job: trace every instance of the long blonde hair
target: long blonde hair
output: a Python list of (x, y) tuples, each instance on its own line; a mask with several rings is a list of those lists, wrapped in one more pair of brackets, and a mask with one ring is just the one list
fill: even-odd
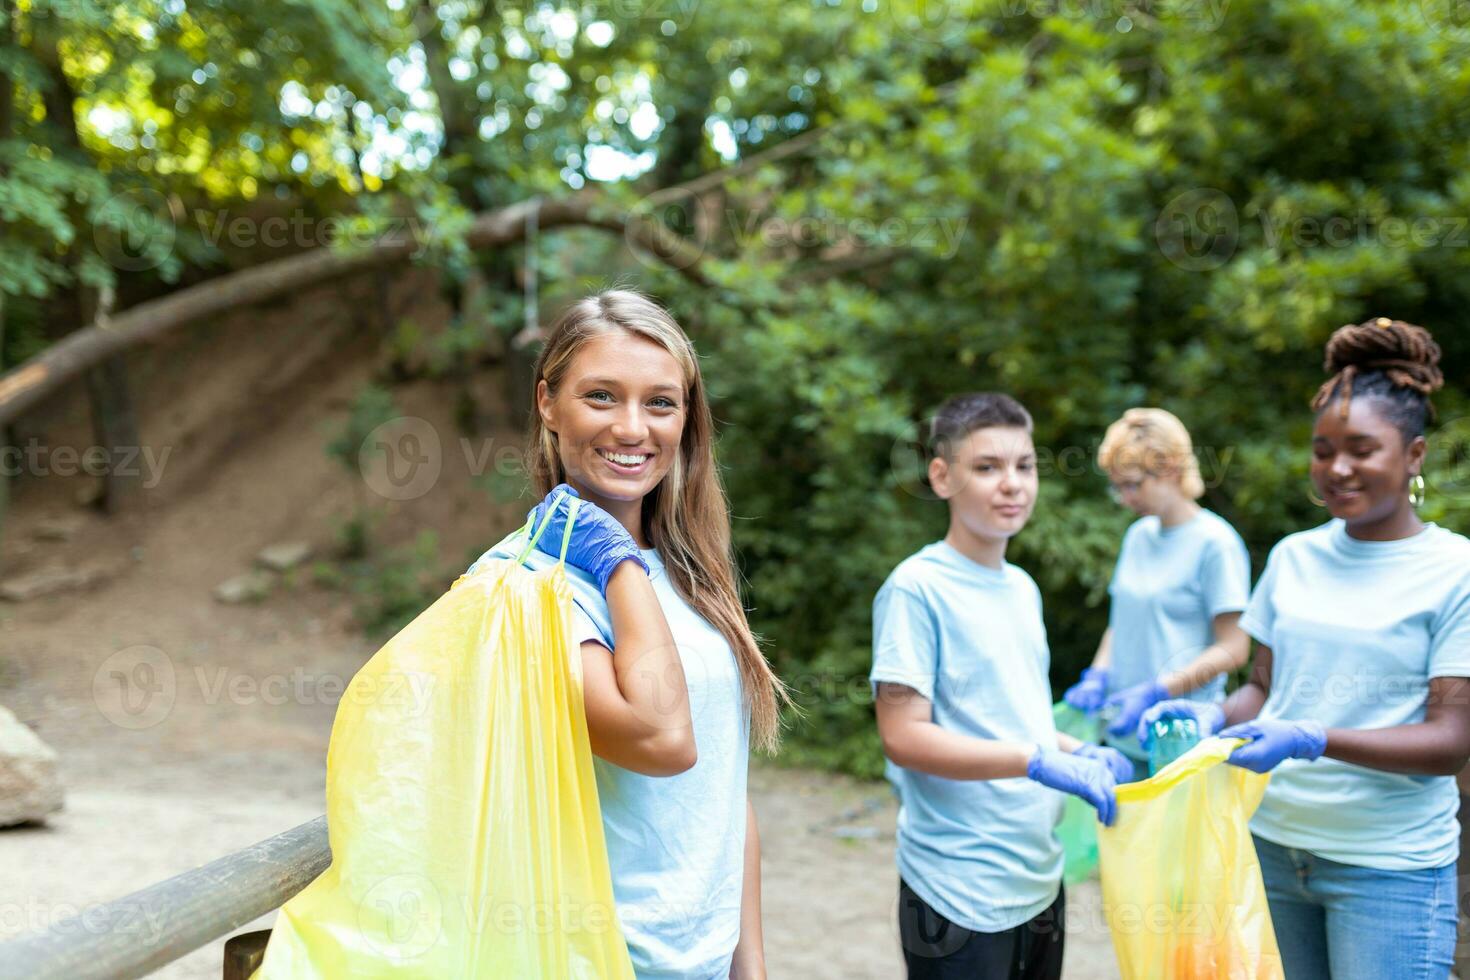
[(1103, 470), (1110, 473), (1133, 468), (1155, 475), (1167, 471), (1177, 472), (1182, 493), (1191, 500), (1201, 498), (1205, 489), (1188, 430), (1174, 414), (1160, 408), (1133, 408), (1125, 412), (1121, 419), (1109, 426), (1098, 452), (1099, 463)]
[[(731, 545), (729, 507), (715, 462), (713, 450), (713, 423), (695, 350), (686, 334), (667, 311), (645, 296), (629, 290), (610, 290), (581, 299), (566, 309), (553, 326), (536, 363), (533, 392), (543, 379), (554, 397), (576, 353), (592, 337), (621, 330), (656, 343), (678, 360), (684, 375), (687, 410), (679, 450), (663, 480), (642, 501), (643, 526), (653, 547), (658, 549), (675, 591), (726, 638), (735, 653), (751, 723), (752, 740), (758, 748), (773, 752), (779, 742), (780, 709), (790, 698), (760, 651), (741, 605)], [(544, 495), (566, 479), (556, 433), (547, 430), (533, 404), (527, 464), (537, 495)]]

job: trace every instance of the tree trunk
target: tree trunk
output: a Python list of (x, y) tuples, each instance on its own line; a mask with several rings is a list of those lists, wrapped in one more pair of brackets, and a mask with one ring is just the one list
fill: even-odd
[[(106, 471), (100, 477), (102, 482), (98, 505), (105, 513), (114, 514), (136, 507), (141, 495), (141, 472), (136, 466), (120, 473), (115, 463), (119, 460), (135, 459), (142, 448), (123, 355), (117, 353), (86, 373), (86, 386), (90, 402), (95, 445), (103, 447), (109, 461)], [(110, 302), (95, 301), (96, 291), (84, 290), (84, 321), (102, 328), (107, 322)]]
[[(8, 424), (0, 423), (0, 546), (3, 546), (4, 533), (6, 529), (9, 505), (11, 475), (8, 471), (7, 450), (10, 444)], [(5, 350), (6, 294), (0, 291), (0, 372), (5, 369)], [(4, 132), (0, 130), (0, 139), (4, 138)], [(3, 561), (0, 561), (0, 569), (3, 569)], [(4, 11), (0, 11), (0, 15), (4, 15)], [(4, 172), (0, 172), (1, 179)]]
[[(123, 358), (115, 354), (87, 372), (86, 384), (96, 445), (106, 452), (109, 459), (132, 458), (141, 445)], [(58, 131), (61, 146), (84, 165), (94, 165), (81, 143), (75, 115), (75, 93), (65, 72), (55, 38), (36, 38), (35, 50), (47, 73), (49, 84), (43, 95), (48, 120)], [(110, 464), (102, 478), (100, 505), (106, 513), (116, 513), (136, 504), (138, 497), (139, 479), (118, 473)], [(75, 280), (74, 306), (81, 324), (87, 327), (103, 327), (110, 312), (111, 291), (101, 296), (96, 289)], [(81, 255), (75, 246), (69, 260), (74, 271)], [(74, 225), (82, 223), (74, 217)]]
[[(3, 538), (7, 523), (11, 477), (7, 470), (6, 451), (9, 445), (9, 426), (0, 421), (0, 545), (3, 545)], [(0, 144), (11, 137), (12, 104), (14, 95), (13, 83), (8, 73), (0, 73)], [(13, 45), (12, 0), (0, 0), (0, 52)], [(0, 373), (5, 370), (6, 294), (0, 291)], [(4, 167), (0, 165), (0, 182), (7, 177)]]
[[(8, 73), (0, 73), (0, 142), (10, 137), (11, 130), (12, 106), (14, 94), (13, 81)], [(0, 51), (14, 44), (13, 27), (12, 0), (0, 0)]]
[[(478, 109), (469, 101), (466, 91), (453, 77), (435, 0), (419, 0), (413, 10), (413, 24), (424, 51), (430, 87), (438, 101), (443, 129), (442, 158), (471, 160), (471, 165), (453, 168), (447, 180), (461, 206), (476, 214), (497, 205), (484, 190), (488, 169), (474, 160), (479, 140), (477, 128)], [(444, 295), (452, 311), (452, 330), (479, 329), (486, 352), (493, 355), (498, 352), (487, 310), (489, 292), (497, 286), (508, 291), (514, 285), (514, 267), (493, 254), (475, 256), (461, 278), (444, 282)], [(464, 435), (478, 435), (484, 412), (471, 385), (471, 364), (465, 358), (454, 358), (447, 373), (455, 385), (456, 413)], [(480, 24), (482, 31), (494, 28), (484, 20), (499, 13), (488, 5)]]

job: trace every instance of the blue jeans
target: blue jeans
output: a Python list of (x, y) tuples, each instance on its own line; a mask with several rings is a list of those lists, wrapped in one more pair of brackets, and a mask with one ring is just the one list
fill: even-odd
[(1444, 980), (1449, 975), (1456, 943), (1457, 913), (1457, 881), (1455, 864), (1436, 869), (1389, 871), (1338, 863), (1303, 850), (1281, 846), (1256, 836), (1254, 840), (1262, 871), (1272, 920), (1287, 980)]

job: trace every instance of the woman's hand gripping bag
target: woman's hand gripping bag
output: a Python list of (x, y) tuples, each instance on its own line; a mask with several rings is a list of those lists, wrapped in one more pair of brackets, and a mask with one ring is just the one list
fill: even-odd
[(413, 978), (516, 978), (520, 980), (633, 980), (632, 968), (616, 917), (581, 691), (580, 658), (571, 639), (571, 592), (561, 563), (534, 573), (509, 560), (485, 560), (386, 644), (356, 675), (339, 703), (328, 754), (327, 811), (333, 863), (322, 875), (280, 910), (257, 980)]
[(1223, 762), (1242, 740), (1209, 738), (1149, 779), (1117, 787), (1117, 819), (1113, 827), (1098, 827), (1103, 903), (1123, 977), (1128, 980), (1277, 980), (1284, 977), (1259, 865), (1248, 825), (1270, 778)]

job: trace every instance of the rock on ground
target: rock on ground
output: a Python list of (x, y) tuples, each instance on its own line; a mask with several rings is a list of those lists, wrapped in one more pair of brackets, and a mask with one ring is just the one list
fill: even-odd
[(41, 820), (63, 807), (63, 792), (57, 771), (57, 754), (8, 710), (0, 707), (0, 827)]

